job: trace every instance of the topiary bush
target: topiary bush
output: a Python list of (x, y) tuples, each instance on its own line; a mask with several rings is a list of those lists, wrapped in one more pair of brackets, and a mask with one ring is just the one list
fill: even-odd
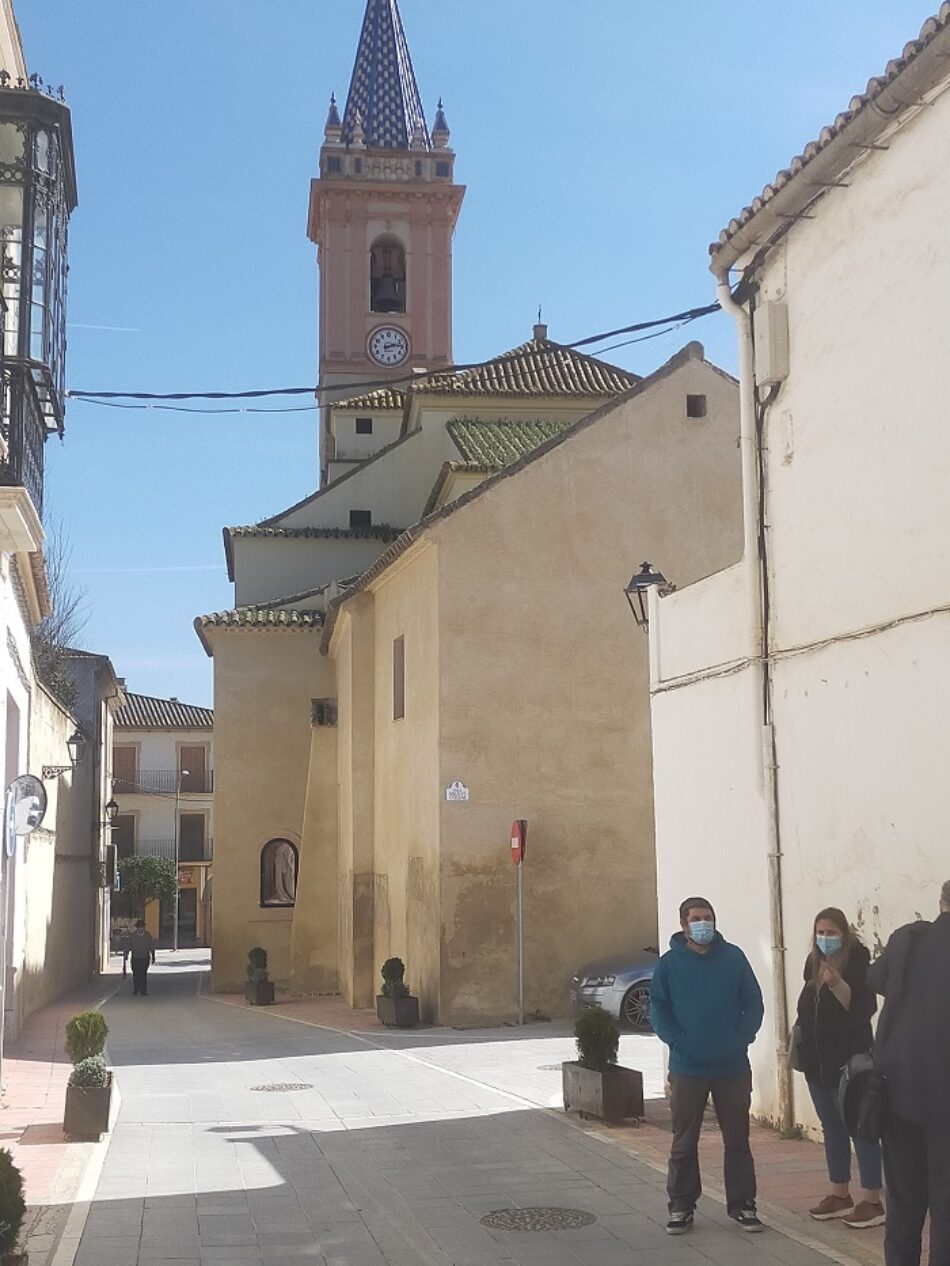
[(4, 1259), (8, 1253), (12, 1253), (16, 1248), (26, 1209), (23, 1193), (23, 1183), (20, 1171), (14, 1163), (11, 1153), (8, 1149), (0, 1149), (0, 1259)]
[(253, 983), (268, 981), (268, 953), (263, 947), (256, 947), (248, 952), (248, 963), (246, 969), (247, 980)]
[(387, 960), (383, 965), (381, 971), (383, 982), (382, 992), (384, 997), (395, 998), (404, 998), (410, 996), (410, 990), (404, 981), (405, 965), (401, 959), (394, 957)]
[(617, 1062), (620, 1032), (618, 1023), (613, 1016), (599, 1007), (590, 1007), (577, 1017), (574, 1028), (579, 1063), (587, 1069), (602, 1072)]
[(71, 1060), (75, 1065), (92, 1056), (101, 1055), (104, 1050), (109, 1030), (104, 1017), (100, 1011), (89, 1011), (75, 1015), (68, 1023), (65, 1032), (65, 1048)]
[(69, 1085), (86, 1089), (93, 1088), (106, 1088), (110, 1083), (110, 1073), (104, 1059), (101, 1055), (94, 1055), (79, 1061), (75, 1066), (69, 1078)]

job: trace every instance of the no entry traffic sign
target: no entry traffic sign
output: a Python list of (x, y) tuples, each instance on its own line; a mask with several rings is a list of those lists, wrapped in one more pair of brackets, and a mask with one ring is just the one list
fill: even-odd
[(516, 820), (512, 823), (510, 835), (510, 845), (513, 865), (520, 866), (524, 860), (526, 846), (527, 824), (526, 820)]

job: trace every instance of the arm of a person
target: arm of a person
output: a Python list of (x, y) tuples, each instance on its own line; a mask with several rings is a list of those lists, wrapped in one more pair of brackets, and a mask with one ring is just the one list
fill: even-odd
[(149, 940), (149, 944), (151, 959), (151, 963), (154, 964), (156, 960), (156, 954), (155, 943), (154, 939), (150, 935)]
[(750, 964), (743, 954), (743, 969), (740, 987), (740, 1035), (747, 1046), (753, 1043), (764, 1019), (764, 1005), (760, 987)]
[(675, 1018), (665, 970), (661, 962), (656, 969), (651, 982), (651, 1021), (655, 1034), (673, 1050), (682, 1042), (684, 1034)]

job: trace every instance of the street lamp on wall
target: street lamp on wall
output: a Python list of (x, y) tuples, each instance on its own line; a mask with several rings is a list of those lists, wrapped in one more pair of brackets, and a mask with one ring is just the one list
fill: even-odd
[(66, 743), (70, 759), (70, 765), (54, 766), (47, 765), (42, 767), (42, 779), (47, 780), (52, 780), (64, 773), (77, 767), (81, 760), (86, 746), (86, 738), (77, 727)]
[(638, 627), (647, 633), (649, 629), (648, 598), (649, 590), (655, 587), (660, 596), (665, 596), (676, 588), (666, 580), (662, 573), (654, 569), (650, 562), (643, 562), (638, 573), (634, 574), (624, 591)]
[(105, 805), (104, 809), (107, 825), (112, 826), (119, 811), (119, 805), (113, 798)]

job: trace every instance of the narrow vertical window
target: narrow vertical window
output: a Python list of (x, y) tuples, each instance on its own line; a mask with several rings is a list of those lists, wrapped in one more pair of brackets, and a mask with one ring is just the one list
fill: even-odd
[(393, 641), (393, 719), (400, 719), (405, 717), (405, 641), (404, 636), (400, 636)]

